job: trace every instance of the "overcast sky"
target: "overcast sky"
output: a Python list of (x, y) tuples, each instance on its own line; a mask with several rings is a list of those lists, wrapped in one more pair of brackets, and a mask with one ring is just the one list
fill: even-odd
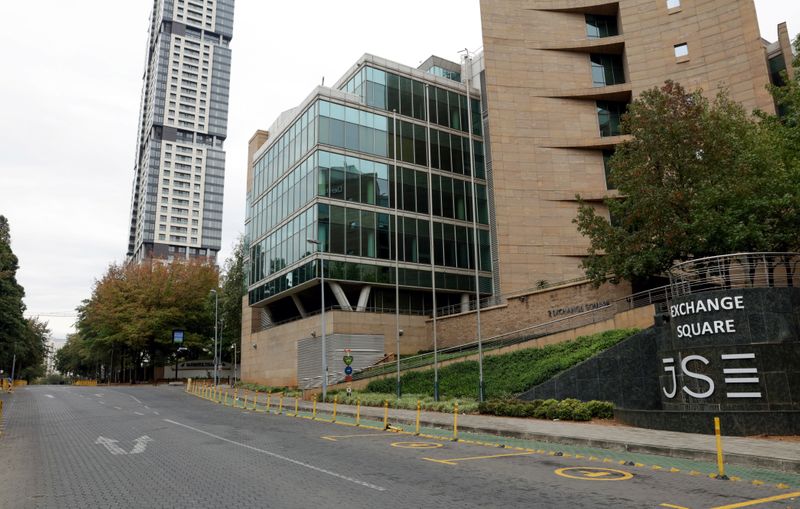
[[(72, 330), (74, 308), (90, 295), (94, 281), (102, 275), (110, 263), (123, 261), (127, 247), (131, 192), (138, 117), (151, 0), (110, 1), (106, 0), (42, 0), (4, 3), (5, 26), (0, 35), (0, 98), (0, 213), (9, 218), (13, 249), (19, 260), (18, 282), (25, 287), (28, 315), (40, 315), (48, 322), (57, 344)], [(279, 113), (296, 105), (324, 78), (332, 85), (362, 54), (368, 52), (415, 67), (433, 53), (458, 62), (459, 49), (477, 50), (482, 46), (478, 0), (404, 0), (401, 9), (388, 9), (390, 3), (375, 0), (295, 1), (236, 0), (229, 118), (222, 249), (218, 258), (221, 264), (244, 227), (246, 159), (247, 141), (256, 129), (267, 129)], [(774, 42), (777, 22), (786, 20), (793, 36), (800, 28), (800, 3), (796, 0), (755, 0), (763, 37)]]

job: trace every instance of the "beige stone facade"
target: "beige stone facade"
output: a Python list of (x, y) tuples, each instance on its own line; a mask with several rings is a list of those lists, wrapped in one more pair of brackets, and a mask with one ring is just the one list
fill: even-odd
[[(502, 304), (481, 310), (481, 323), (482, 339), (487, 340), (533, 327), (551, 323), (555, 326), (562, 320), (608, 305), (631, 294), (629, 284), (612, 285), (606, 284), (597, 289), (588, 283), (584, 282), (540, 290), (524, 292), (508, 296)], [(439, 347), (443, 348), (476, 341), (476, 317), (473, 311), (444, 317), (437, 319), (437, 335)], [(432, 320), (428, 320), (429, 336), (432, 336)], [(609, 307), (609, 314), (613, 316), (615, 308)], [(530, 330), (531, 335), (540, 331)]]
[[(577, 213), (576, 193), (604, 208), (600, 201), (609, 192), (606, 184), (602, 149), (610, 149), (622, 139), (618, 136), (601, 137), (595, 101), (629, 101), (644, 90), (661, 85), (669, 78), (691, 90), (703, 89), (710, 97), (723, 87), (748, 109), (775, 110), (766, 88), (769, 81), (764, 51), (752, 0), (681, 0), (678, 7), (667, 9), (667, 0), (622, 0), (612, 3), (594, 0), (481, 0), (488, 121), (492, 158), (500, 292), (507, 293), (534, 287), (539, 280), (560, 281), (583, 275), (579, 265), (589, 245), (571, 222)], [(590, 54), (620, 55), (624, 68), (624, 83), (593, 87)], [(587, 37), (586, 14), (615, 16), (619, 35), (600, 38)], [(676, 58), (675, 46), (686, 43), (689, 55)]]
[[(259, 312), (258, 308), (248, 307), (246, 296), (243, 300), (243, 316), (241, 378), (247, 382), (260, 383), (275, 386), (297, 387), (298, 341), (312, 336), (313, 331), (321, 341), (320, 314), (262, 330), (254, 324), (253, 311)], [(385, 352), (394, 352), (396, 348), (395, 315), (391, 314), (333, 310), (325, 313), (326, 334), (383, 334)], [(425, 316), (400, 315), (400, 327), (403, 331), (400, 350), (401, 355), (412, 354), (430, 347)]]

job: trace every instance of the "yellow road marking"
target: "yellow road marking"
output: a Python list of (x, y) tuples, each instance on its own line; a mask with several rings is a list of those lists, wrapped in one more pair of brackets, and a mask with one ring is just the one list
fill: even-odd
[(521, 456), (533, 454), (535, 453), (531, 452), (522, 452), (520, 453), (512, 453), (493, 455), (482, 456), (478, 456), (459, 458), (453, 458), (441, 460), (432, 458), (421, 458), (424, 460), (451, 465), (455, 465), (459, 462), (486, 459), (490, 459), (504, 457)]
[(403, 448), (418, 449), (424, 449), (439, 448), (443, 447), (443, 444), (439, 443), (421, 442), (395, 442), (390, 445), (393, 447)]
[[(569, 467), (555, 470), (555, 474), (567, 478), (582, 480), (605, 481), (616, 481), (627, 480), (633, 478), (633, 474), (625, 471), (607, 468), (589, 467)], [(574, 475), (570, 472), (576, 472), (580, 475)]]
[(800, 497), (800, 492), (794, 492), (787, 494), (774, 496), (760, 499), (752, 500), (734, 504), (722, 506), (718, 506), (712, 509), (735, 509), (745, 507), (752, 506), (764, 503), (777, 501), (784, 500), (792, 498)]
[(682, 506), (674, 505), (666, 503), (662, 503), (658, 505), (661, 507), (664, 507), (674, 509), (689, 509), (689, 508)]
[(390, 436), (390, 433), (381, 433), (379, 434), (355, 434), (349, 435), (327, 436), (322, 436), (321, 438), (326, 440), (333, 441), (338, 441), (338, 439), (343, 438), (369, 437), (386, 436)]

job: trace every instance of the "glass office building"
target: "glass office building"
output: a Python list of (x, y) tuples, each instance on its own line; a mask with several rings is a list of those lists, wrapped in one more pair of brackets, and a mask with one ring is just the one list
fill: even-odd
[(320, 263), (324, 263), (326, 286), (326, 306), (392, 312), (395, 307), (395, 283), (400, 287), (399, 309), (404, 313), (431, 313), (433, 283), (437, 291), (437, 307), (462, 302), (469, 293), (474, 300), (477, 264), (480, 293), (491, 294), (491, 272), (489, 219), (479, 92), (472, 89), (469, 99), (464, 84), (435, 74), (394, 64), (387, 68), (385, 61), (364, 56), (334, 88), (318, 87), (300, 106), (279, 120), (280, 125), (252, 158), (252, 177), (247, 199), (248, 305), (264, 308), (273, 323), (292, 319), (320, 309)]

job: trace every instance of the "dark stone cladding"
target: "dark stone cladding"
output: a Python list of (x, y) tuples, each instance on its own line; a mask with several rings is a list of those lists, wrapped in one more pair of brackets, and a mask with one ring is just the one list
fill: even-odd
[(605, 351), (561, 373), (544, 383), (518, 396), (522, 400), (576, 398), (584, 401), (595, 400), (612, 401), (616, 407), (647, 409), (660, 409), (658, 377), (657, 339), (666, 329), (654, 327), (638, 333)]
[(738, 412), (718, 411), (693, 412), (660, 410), (650, 410), (615, 408), (614, 414), (616, 419), (630, 425), (644, 428), (705, 434), (714, 434), (714, 417), (719, 417), (721, 432), (724, 436), (750, 436), (759, 434), (780, 435), (797, 435), (800, 431), (800, 411), (777, 411), (773, 412), (757, 411), (742, 411)]
[[(671, 304), (724, 297), (742, 296), (743, 308), (699, 313), (671, 318), (667, 315), (657, 315), (655, 326), (631, 337), (604, 352), (561, 373), (550, 380), (518, 396), (522, 400), (575, 398), (585, 401), (595, 399), (611, 401), (615, 404), (617, 418), (624, 423), (649, 428), (698, 433), (713, 433), (713, 417), (720, 417), (724, 435), (734, 436), (769, 434), (795, 435), (800, 433), (800, 288), (734, 288), (694, 294), (673, 299)], [(736, 331), (685, 338), (677, 338), (676, 327), (680, 325), (731, 319)], [(711, 387), (707, 381), (682, 373), (681, 361), (692, 355), (702, 356), (708, 363), (695, 359), (688, 361), (687, 369), (696, 374), (710, 378), (714, 385), (714, 392), (706, 398), (694, 398), (686, 390), (702, 393)], [(666, 394), (674, 387), (671, 375), (664, 367), (675, 366), (677, 387), (671, 399)], [(757, 368), (755, 373), (723, 373), (726, 368)], [(726, 360), (721, 356), (732, 354), (754, 354), (754, 358)], [(726, 377), (758, 378), (754, 383), (727, 382)], [(736, 398), (730, 395), (737, 392), (759, 392), (761, 397)], [(664, 359), (672, 359), (672, 364), (663, 363)]]

